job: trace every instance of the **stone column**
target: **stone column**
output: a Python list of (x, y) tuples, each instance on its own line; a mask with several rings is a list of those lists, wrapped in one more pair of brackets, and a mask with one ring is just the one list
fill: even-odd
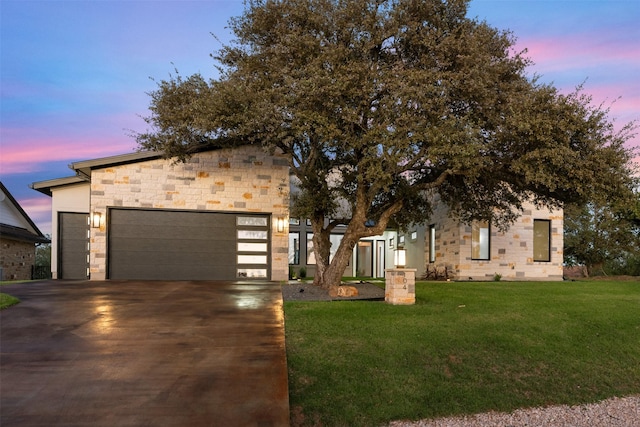
[(394, 268), (385, 270), (385, 302), (395, 305), (410, 305), (415, 304), (415, 279), (416, 269)]

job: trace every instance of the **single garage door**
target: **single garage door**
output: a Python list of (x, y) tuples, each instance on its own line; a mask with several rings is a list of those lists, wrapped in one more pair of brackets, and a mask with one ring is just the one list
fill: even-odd
[(108, 259), (109, 279), (174, 280), (231, 280), (239, 278), (259, 278), (268, 279), (269, 265), (269, 216), (193, 211), (174, 211), (155, 209), (113, 209), (109, 213), (108, 238)]
[(88, 278), (89, 270), (89, 214), (83, 213), (59, 212), (58, 217), (58, 278), (70, 280), (82, 279), (83, 280)]

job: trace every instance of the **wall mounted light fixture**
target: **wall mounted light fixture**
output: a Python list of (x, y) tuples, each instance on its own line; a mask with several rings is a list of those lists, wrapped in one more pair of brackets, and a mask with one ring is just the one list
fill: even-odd
[(284, 232), (284, 227), (285, 219), (282, 217), (278, 217), (276, 222), (276, 226), (277, 232), (281, 233)]
[(102, 214), (99, 212), (94, 212), (91, 217), (91, 227), (94, 228), (100, 228), (102, 220)]

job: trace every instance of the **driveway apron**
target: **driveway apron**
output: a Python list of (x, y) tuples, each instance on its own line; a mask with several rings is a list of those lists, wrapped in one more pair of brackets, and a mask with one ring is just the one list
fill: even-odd
[(176, 282), (122, 281), (47, 281), (4, 286), (0, 290), (22, 299), (22, 303), (0, 312), (0, 425), (8, 426), (289, 426), (288, 388), (281, 289), (277, 284), (248, 282), (244, 283), (193, 281)]

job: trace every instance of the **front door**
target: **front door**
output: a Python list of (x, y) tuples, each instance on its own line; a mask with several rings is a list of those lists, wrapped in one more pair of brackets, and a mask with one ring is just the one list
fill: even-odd
[(70, 280), (87, 279), (89, 275), (89, 215), (85, 213), (65, 212), (60, 212), (58, 216), (59, 237), (58, 244), (58, 278)]
[(373, 263), (373, 241), (359, 241), (357, 247), (356, 264), (357, 276), (362, 277), (372, 277)]

